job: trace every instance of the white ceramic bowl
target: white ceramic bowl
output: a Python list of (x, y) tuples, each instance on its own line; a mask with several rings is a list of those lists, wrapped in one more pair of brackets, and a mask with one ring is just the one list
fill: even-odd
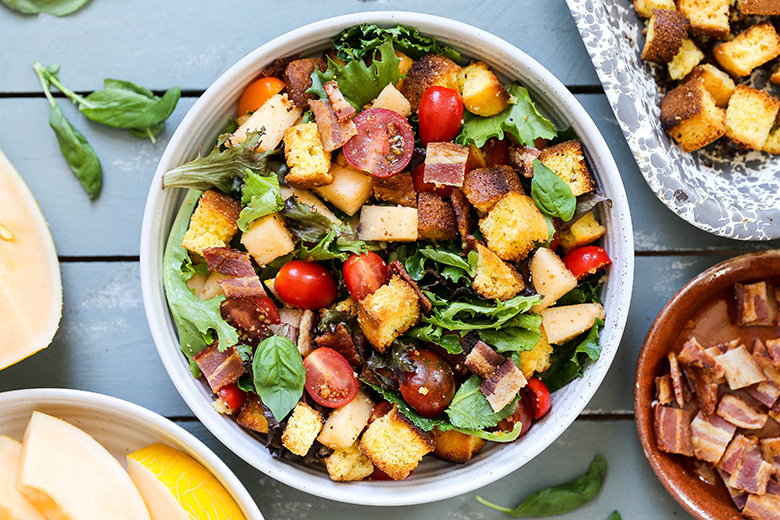
[(262, 520), (262, 516), (252, 498), (239, 480), (232, 472), (209, 448), (187, 431), (162, 416), (132, 403), (101, 394), (71, 389), (26, 389), (0, 393), (0, 435), (6, 435), (21, 441), (32, 412), (39, 411), (60, 418), (84, 430), (104, 446), (115, 457), (122, 463), (129, 453), (157, 442), (167, 444), (191, 456), (211, 472), (229, 492), (248, 520)]
[[(370, 505), (406, 505), (430, 502), (462, 494), (490, 483), (519, 468), (551, 444), (574, 420), (584, 408), (605, 376), (617, 350), (627, 317), (633, 279), (633, 237), (628, 204), (618, 169), (604, 140), (591, 119), (569, 91), (541, 65), (512, 45), (480, 29), (441, 17), (407, 12), (372, 12), (342, 16), (318, 22), (290, 32), (260, 47), (233, 66), (211, 86), (189, 112), (173, 136), (163, 155), (150, 190), (144, 216), (141, 243), (141, 277), (145, 309), (153, 337), (165, 367), (185, 401), (209, 430), (239, 456), (271, 477), (308, 493), (339, 501)], [(538, 108), (560, 128), (572, 125), (580, 136), (600, 188), (613, 202), (602, 210), (601, 218), (608, 231), (603, 243), (613, 260), (609, 280), (602, 295), (608, 319), (601, 335), (602, 354), (598, 362), (588, 368), (584, 376), (554, 394), (551, 413), (517, 443), (504, 445), (490, 444), (468, 464), (455, 466), (427, 458), (407, 480), (394, 482), (369, 481), (353, 483), (331, 482), (324, 469), (291, 463), (271, 456), (256, 436), (238, 426), (233, 420), (216, 414), (211, 406), (211, 392), (205, 383), (193, 379), (179, 350), (176, 331), (169, 314), (162, 284), (161, 261), (169, 229), (185, 190), (161, 190), (161, 177), (164, 172), (195, 157), (199, 149), (212, 143), (229, 116), (233, 115), (241, 92), (273, 58), (297, 54), (304, 56), (320, 52), (329, 46), (330, 39), (345, 28), (359, 23), (374, 23), (386, 26), (401, 24), (417, 27), (420, 31), (458, 49), (466, 56), (484, 61), (503, 78), (521, 81), (530, 91)]]

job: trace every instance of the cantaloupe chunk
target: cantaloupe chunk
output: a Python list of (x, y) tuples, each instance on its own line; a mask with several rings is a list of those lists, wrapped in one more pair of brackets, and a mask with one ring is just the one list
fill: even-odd
[(531, 308), (531, 312), (538, 312), (552, 305), (561, 297), (577, 286), (577, 281), (558, 255), (546, 248), (539, 248), (534, 255), (529, 266), (534, 286), (539, 294), (543, 297), (543, 301)]
[(364, 205), (361, 210), (360, 221), (358, 229), (358, 238), (362, 240), (389, 241), (413, 241), (418, 239), (418, 213), (416, 208), (397, 206), (376, 206)]
[(274, 95), (269, 99), (242, 124), (227, 141), (229, 145), (234, 146), (245, 141), (248, 133), (263, 129), (263, 133), (257, 145), (258, 151), (273, 150), (278, 146), (284, 135), (285, 130), (293, 126), (302, 114), (301, 108), (295, 106), (294, 102), (288, 98), (287, 93)]
[(47, 520), (17, 488), (16, 484), (19, 465), (22, 449), (22, 444), (15, 440), (5, 436), (0, 436), (0, 519), (7, 520)]
[(248, 231), (242, 234), (241, 242), (260, 266), (264, 266), (279, 257), (294, 251), (295, 247), (292, 235), (287, 229), (281, 216), (276, 212), (254, 221), (249, 227)]
[(371, 176), (359, 171), (351, 166), (343, 166), (332, 162), (330, 172), (334, 179), (332, 183), (325, 186), (314, 188), (314, 192), (339, 209), (352, 217), (374, 194)]
[(389, 83), (380, 93), (374, 102), (371, 108), (383, 108), (394, 111), (403, 117), (409, 117), (411, 114), (411, 104), (396, 87)]
[(319, 442), (332, 449), (347, 449), (354, 443), (367, 424), (374, 408), (374, 404), (371, 399), (364, 391), (360, 390), (353, 400), (347, 404), (332, 411), (328, 417), (318, 437)]
[(47, 225), (29, 189), (4, 154), (0, 150), (0, 370), (13, 364), (48, 346), (52, 341), (60, 320), (62, 307), (62, 288), (58, 261), (53, 241)]
[(551, 344), (559, 345), (571, 340), (593, 327), (596, 318), (605, 319), (605, 313), (600, 303), (585, 303), (558, 307), (549, 308), (541, 311), (544, 329)]
[(17, 486), (37, 509), (49, 520), (151, 520), (145, 503), (128, 475), (116, 459), (87, 433), (64, 421), (39, 412), (34, 412), (25, 433), (18, 477)]

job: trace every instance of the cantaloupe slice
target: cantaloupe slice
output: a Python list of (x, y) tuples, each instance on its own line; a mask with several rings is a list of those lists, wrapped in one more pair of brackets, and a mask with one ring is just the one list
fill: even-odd
[(0, 150), (0, 317), (0, 370), (25, 358), (46, 347), (50, 344), (59, 324), (62, 306), (62, 290), (58, 260), (53, 241), (46, 223), (29, 189), (4, 154)]
[(48, 520), (150, 520), (150, 516), (141, 495), (119, 462), (104, 448), (88, 434), (68, 423), (40, 412), (34, 412), (25, 433), (17, 483), (17, 487)]
[(0, 519), (7, 520), (47, 520), (28, 500), (17, 488), (17, 477), (22, 449), (22, 444), (15, 440), (5, 436), (0, 436)]

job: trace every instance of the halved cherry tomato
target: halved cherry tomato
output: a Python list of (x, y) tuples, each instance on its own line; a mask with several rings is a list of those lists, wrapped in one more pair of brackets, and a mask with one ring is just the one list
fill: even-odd
[(388, 481), (393, 480), (391, 477), (378, 468), (375, 467), (373, 471), (369, 477), (370, 480), (384, 481)]
[(414, 139), (413, 130), (405, 118), (393, 111), (381, 108), (371, 108), (364, 111), (352, 119), (357, 129), (358, 133), (349, 140), (343, 147), (344, 156), (348, 163), (359, 170), (365, 171), (377, 177), (390, 177), (402, 171), (411, 160), (414, 149)]
[(386, 400), (383, 400), (376, 404), (373, 409), (368, 421), (368, 425), (379, 419), (388, 413), (393, 408), (393, 404)]
[(604, 268), (612, 263), (607, 253), (602, 247), (596, 246), (585, 246), (573, 250), (565, 255), (562, 260), (571, 273), (579, 280), (580, 280)]
[(449, 406), (455, 393), (455, 381), (452, 369), (443, 357), (429, 350), (421, 349), (412, 349), (408, 356), (410, 360), (415, 366), (414, 371), (404, 373), (405, 381), (400, 384), (401, 393), (405, 401), (424, 417), (430, 418), (437, 417)]
[(524, 435), (529, 430), (532, 425), (533, 419), (533, 412), (532, 405), (528, 396), (523, 392), (520, 399), (518, 399), (515, 409), (512, 415), (500, 421), (495, 428), (496, 431), (512, 431), (518, 422), (522, 424), (520, 432), (520, 436)]
[(418, 111), (420, 139), (423, 145), (433, 142), (445, 142), (452, 141), (458, 134), (462, 126), (464, 107), (462, 99), (458, 91), (440, 86), (432, 86), (425, 91), (420, 99)]
[(328, 306), (334, 302), (337, 296), (337, 289), (336, 284), (329, 270), (317, 263), (299, 260), (295, 260), (287, 263), (281, 268), (274, 282), (274, 288), (281, 299), (292, 306), (303, 309), (319, 309)]
[(447, 197), (452, 193), (453, 187), (444, 185), (438, 187), (434, 184), (423, 181), (425, 164), (423, 162), (412, 171), (412, 177), (414, 188), (417, 193), (426, 192), (431, 192), (436, 194), (443, 198)]
[(390, 273), (387, 265), (383, 259), (376, 254), (370, 251), (360, 255), (351, 254), (345, 262), (343, 267), (344, 281), (347, 289), (352, 298), (358, 301), (373, 293), (388, 282), (390, 278)]
[(497, 165), (506, 165), (509, 159), (508, 142), (505, 140), (500, 140), (494, 137), (489, 139), (481, 149), (486, 163), (489, 168)]
[(326, 407), (337, 408), (345, 405), (352, 401), (358, 391), (358, 381), (352, 368), (343, 356), (334, 350), (326, 347), (314, 349), (303, 361), (305, 372), (305, 387), (310, 396), (318, 403)]
[(551, 405), (551, 396), (549, 391), (545, 384), (540, 379), (533, 377), (528, 380), (528, 384), (525, 388), (526, 395), (530, 397), (530, 401), (533, 413), (533, 419), (536, 420), (544, 416), (549, 412)]
[(224, 401), (233, 414), (237, 413), (240, 409), (244, 402), (246, 397), (246, 393), (238, 387), (236, 383), (231, 383), (220, 388), (217, 393), (220, 398)]
[(253, 346), (257, 346), (261, 340), (271, 335), (269, 325), (280, 323), (280, 317), (277, 307), (268, 297), (262, 297), (227, 299), (222, 302), (220, 309), (221, 317), (231, 325), (237, 328), (243, 341)]
[(280, 79), (273, 77), (265, 77), (257, 80), (250, 84), (243, 92), (239, 100), (237, 112), (238, 116), (246, 115), (249, 110), (253, 112), (257, 110), (274, 95), (280, 92), (285, 87), (285, 83)]

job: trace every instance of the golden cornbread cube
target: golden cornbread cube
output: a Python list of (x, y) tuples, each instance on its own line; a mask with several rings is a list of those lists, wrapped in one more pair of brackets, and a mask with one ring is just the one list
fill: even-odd
[(400, 91), (409, 101), (413, 112), (417, 112), (419, 102), (424, 92), (430, 87), (435, 85), (458, 90), (458, 82), (457, 75), (461, 68), (458, 64), (442, 55), (430, 54), (422, 57), (413, 63), (402, 83)]
[(728, 34), (730, 29), (729, 22), (729, 11), (732, 0), (677, 0), (677, 7), (679, 11), (689, 19), (692, 32), (697, 35), (707, 36), (717, 39), (724, 39)]
[(595, 218), (593, 211), (589, 211), (575, 222), (568, 228), (559, 233), (559, 242), (563, 252), (565, 253), (577, 248), (593, 243), (604, 235), (607, 230)]
[(470, 461), (472, 457), (480, 452), (486, 441), (475, 436), (466, 434), (453, 430), (441, 431), (435, 428), (429, 433), (435, 445), (433, 455), (442, 460), (453, 463), (462, 464)]
[(780, 127), (775, 127), (770, 133), (762, 148), (762, 150), (768, 153), (775, 154), (775, 155), (780, 154)]
[(780, 15), (780, 3), (776, 0), (739, 0), (738, 3), (740, 13), (744, 15)]
[(304, 456), (306, 455), (316, 439), (322, 428), (324, 423), (322, 416), (309, 405), (301, 401), (295, 407), (282, 434), (282, 445), (295, 455)]
[(737, 77), (745, 76), (751, 73), (755, 68), (768, 62), (780, 55), (780, 37), (771, 22), (763, 22), (752, 26), (737, 36), (733, 40), (720, 44), (714, 48), (713, 54), (718, 63), (731, 75)]
[(734, 82), (730, 76), (713, 65), (709, 64), (704, 64), (696, 67), (686, 79), (688, 81), (699, 77), (703, 80), (704, 86), (712, 96), (714, 101), (717, 106), (722, 108), (727, 106), (729, 100), (733, 94), (736, 87)]
[(325, 465), (331, 479), (335, 481), (358, 481), (368, 477), (374, 472), (374, 466), (365, 454), (361, 451), (357, 442), (345, 449), (336, 449), (329, 457), (325, 459)]
[(738, 85), (730, 101), (726, 111), (726, 128), (725, 135), (743, 147), (759, 150), (763, 148), (780, 110), (780, 101), (763, 91), (743, 85)]
[(573, 339), (592, 328), (597, 318), (604, 319), (605, 315), (603, 308), (600, 303), (585, 303), (579, 304), (548, 308), (541, 311), (545, 331), (549, 342), (554, 345), (561, 345)]
[(485, 117), (489, 117), (499, 113), (509, 106), (510, 96), (495, 74), (491, 71), (485, 63), (480, 61), (474, 62), (460, 70), (457, 76), (459, 89), (466, 109), (470, 112)]
[(350, 166), (344, 167), (334, 163), (331, 167), (330, 172), (334, 182), (324, 186), (313, 188), (313, 191), (337, 208), (350, 216), (354, 215), (362, 205), (370, 199), (373, 194), (372, 177)]
[(478, 254), (476, 273), (471, 286), (477, 293), (486, 298), (500, 300), (507, 300), (513, 297), (523, 290), (525, 286), (521, 275), (513, 266), (507, 264), (489, 249), (478, 242), (475, 247)]
[(479, 227), (487, 243), (487, 247), (498, 255), (502, 260), (511, 261), (518, 261), (526, 257), (537, 242), (542, 242), (547, 240), (549, 232), (545, 219), (530, 197), (518, 193), (510, 192), (505, 195), (490, 211), (487, 216), (480, 220)]
[(536, 373), (544, 372), (550, 367), (551, 363), (550, 357), (553, 351), (553, 348), (548, 339), (543, 327), (542, 328), (542, 333), (540, 338), (532, 350), (520, 352), (519, 359), (519, 367), (526, 379), (530, 378)]
[(658, 63), (666, 63), (672, 60), (679, 51), (682, 45), (682, 41), (687, 37), (689, 24), (687, 18), (676, 10), (655, 9), (648, 25), (645, 43), (641, 59)]
[(653, 14), (653, 10), (657, 9), (676, 10), (676, 5), (674, 0), (633, 0), (634, 7), (638, 15), (643, 18), (651, 18)]
[(491, 167), (475, 168), (466, 173), (462, 190), (466, 197), (482, 216), (486, 214), (506, 193), (513, 192), (523, 194), (524, 190), (517, 174), (513, 168), (505, 165)]
[(330, 152), (325, 152), (316, 122), (296, 125), (284, 131), (285, 157), (290, 170), (285, 177), (287, 183), (294, 187), (303, 188), (312, 188), (326, 185), (333, 182), (333, 176), (330, 171)]
[(716, 106), (714, 99), (705, 86), (702, 78), (696, 78), (668, 92), (661, 101), (660, 110), (660, 118), (662, 127), (674, 140), (678, 142), (685, 152), (690, 152), (701, 148), (715, 141), (726, 132), (726, 116), (724, 110)]
[(685, 38), (678, 52), (668, 64), (668, 71), (671, 78), (677, 80), (681, 80), (691, 72), (705, 57), (703, 53), (690, 38)]
[(434, 444), (428, 435), (417, 427), (399, 412), (395, 405), (391, 411), (379, 419), (371, 423), (362, 436), (360, 444), (361, 451), (369, 458), (373, 465), (395, 480), (399, 480), (408, 476), (417, 466), (423, 457), (434, 450)]
[(243, 427), (261, 433), (268, 434), (268, 423), (257, 395), (248, 392), (246, 399), (242, 406), (239, 414), (236, 419), (236, 422)]
[(255, 221), (249, 226), (248, 231), (242, 234), (241, 242), (250, 254), (260, 266), (265, 266), (275, 259), (294, 251), (295, 245), (292, 234), (287, 230), (283, 219), (279, 213), (272, 213)]
[(429, 192), (422, 192), (418, 194), (417, 212), (418, 210), (418, 233), (419, 239), (435, 241), (447, 241), (454, 240), (458, 235), (458, 229), (453, 208), (449, 201), (442, 199), (439, 195)]
[(402, 75), (406, 75), (412, 66), (414, 62), (409, 56), (399, 50), (395, 50), (395, 55), (400, 59), (399, 66), (399, 71)]
[(560, 177), (569, 187), (575, 197), (591, 191), (596, 187), (587, 166), (580, 141), (570, 140), (542, 150), (538, 159)]
[(205, 192), (201, 197), (196, 208), (191, 217), (189, 227), (184, 236), (181, 245), (191, 252), (201, 255), (203, 250), (212, 247), (226, 247), (238, 230), (237, 222), (241, 209), (241, 204), (236, 200), (213, 189)]
[(376, 291), (358, 302), (358, 322), (365, 336), (375, 349), (381, 353), (385, 351), (395, 339), (417, 323), (420, 317), (420, 308), (418, 296), (413, 287), (395, 274), (388, 284), (381, 287)]

